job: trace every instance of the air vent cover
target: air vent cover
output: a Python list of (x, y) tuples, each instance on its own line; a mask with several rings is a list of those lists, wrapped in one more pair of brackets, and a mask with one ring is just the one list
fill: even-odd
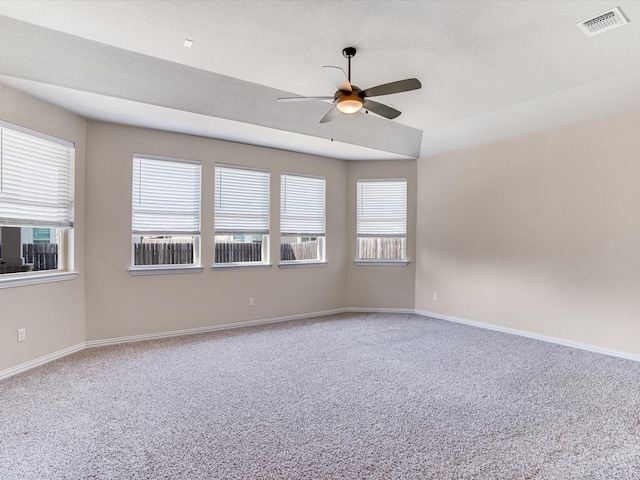
[(628, 23), (627, 19), (623, 15), (619, 8), (614, 8), (610, 10), (590, 19), (577, 23), (577, 25), (587, 36), (591, 37), (609, 30), (619, 27)]

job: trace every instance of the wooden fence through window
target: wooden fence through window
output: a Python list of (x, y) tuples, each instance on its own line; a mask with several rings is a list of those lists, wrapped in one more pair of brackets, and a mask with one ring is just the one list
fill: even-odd
[(193, 243), (186, 242), (182, 243), (156, 242), (151, 243), (135, 243), (134, 250), (135, 265), (166, 265), (189, 264), (193, 263), (194, 256), (194, 247)]
[(373, 238), (363, 237), (358, 239), (359, 245), (360, 258), (365, 259), (402, 259), (404, 256), (403, 248), (404, 244), (404, 238)]
[(236, 242), (215, 243), (215, 263), (257, 262), (262, 262), (262, 243), (256, 242), (246, 243)]
[(33, 244), (22, 244), (23, 258), (26, 265), (33, 265), (33, 271), (54, 270), (58, 268), (58, 245), (54, 243), (37, 243)]
[(282, 243), (280, 249), (282, 261), (309, 260), (317, 260), (318, 254), (318, 240), (314, 240), (300, 243)]

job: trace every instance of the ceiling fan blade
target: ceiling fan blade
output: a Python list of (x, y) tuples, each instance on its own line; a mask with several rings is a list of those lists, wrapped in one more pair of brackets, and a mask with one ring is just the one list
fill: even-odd
[(401, 112), (393, 108), (383, 104), (367, 99), (364, 103), (363, 107), (368, 110), (388, 119), (393, 119), (399, 116)]
[(299, 102), (317, 100), (334, 100), (334, 96), (327, 96), (307, 97), (303, 97), (297, 96), (299, 97), (290, 97), (278, 98), (277, 101), (280, 102)]
[(404, 92), (419, 89), (421, 88), (421, 83), (415, 78), (411, 78), (381, 85), (369, 88), (363, 91), (362, 94), (366, 97), (372, 97), (391, 94)]
[(328, 123), (334, 120), (340, 113), (340, 111), (334, 106), (320, 121), (319, 123)]
[(333, 66), (324, 66), (323, 69), (326, 74), (335, 86), (340, 90), (348, 92), (352, 92), (352, 88), (349, 80), (345, 72), (341, 68)]

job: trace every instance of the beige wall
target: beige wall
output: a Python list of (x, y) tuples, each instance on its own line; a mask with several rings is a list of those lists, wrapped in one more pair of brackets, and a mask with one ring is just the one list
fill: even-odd
[[(0, 371), (82, 343), (85, 337), (85, 323), (84, 278), (81, 272), (77, 279), (59, 282), (0, 289)], [(0, 119), (76, 143), (76, 164), (75, 255), (76, 271), (83, 272), (84, 240), (84, 179), (86, 122), (80, 117), (45, 103), (25, 94), (0, 85)], [(27, 338), (24, 342), (17, 343), (17, 328), (26, 328)]]
[[(416, 302), (417, 309), (518, 329), (635, 354), (640, 354), (640, 175), (640, 112), (610, 118), (418, 161), (418, 196)], [(439, 293), (439, 301), (433, 301), (433, 292)]]
[[(356, 161), (348, 163), (348, 199), (347, 208), (349, 223), (347, 249), (348, 298), (347, 305), (354, 308), (414, 308), (415, 278), (416, 177), (416, 160), (404, 161)], [(407, 178), (408, 209), (407, 218), (407, 255), (410, 263), (406, 266), (386, 266), (354, 265), (357, 245), (356, 202), (356, 180), (361, 179), (375, 179), (378, 178)]]
[[(347, 194), (346, 163), (342, 161), (189, 136), (89, 121), (87, 143), (87, 245), (87, 339), (92, 340), (158, 332), (343, 308), (346, 303), (346, 241), (347, 213), (344, 209)], [(200, 160), (202, 164), (202, 260), (204, 271), (198, 274), (134, 276), (129, 275), (131, 239), (131, 174), (133, 153)], [(271, 258), (274, 265), (269, 269), (213, 270), (213, 228), (214, 166), (216, 162), (270, 169), (271, 175)], [(327, 245), (328, 267), (279, 269), (279, 185), (281, 171), (323, 175), (327, 178)], [(255, 306), (248, 307), (249, 296), (255, 298)]]
[[(351, 162), (86, 120), (0, 85), (0, 119), (76, 142), (76, 195), (75, 264), (80, 277), (71, 281), (0, 289), (0, 371), (87, 341), (345, 308), (413, 308), (513, 328), (640, 355), (640, 295), (636, 295), (640, 279), (640, 222), (637, 211), (640, 204), (640, 113), (619, 116), (417, 161)], [(131, 161), (134, 153), (201, 160), (203, 166), (202, 247), (204, 272), (198, 274), (164, 275), (132, 277), (128, 272), (130, 264)], [(271, 255), (274, 265), (270, 269), (213, 270), (213, 173), (215, 161), (271, 170)], [(279, 175), (282, 171), (324, 175), (327, 179), (327, 268), (278, 269)], [(408, 267), (356, 266), (356, 180), (360, 178), (408, 178)], [(16, 342), (16, 329), (27, 328), (27, 342)], [(248, 297), (255, 297), (255, 307), (248, 307)]]

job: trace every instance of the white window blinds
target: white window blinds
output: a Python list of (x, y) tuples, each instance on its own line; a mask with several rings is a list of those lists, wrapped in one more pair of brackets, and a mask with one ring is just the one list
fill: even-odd
[(407, 197), (407, 179), (394, 179), (392, 180), (357, 180), (357, 234), (361, 237), (406, 237)]
[(172, 235), (187, 234), (196, 235), (200, 234), (200, 201), (201, 167), (199, 162), (142, 157), (133, 157), (132, 219), (132, 230), (134, 234), (156, 235), (161, 234)]
[(269, 172), (265, 171), (228, 166), (216, 165), (215, 172), (215, 234), (235, 233), (252, 234), (269, 234)]
[(326, 182), (325, 178), (285, 174), (281, 174), (281, 234), (286, 235), (301, 235), (316, 236), (325, 234), (325, 216)]
[(33, 131), (34, 135), (0, 124), (0, 225), (19, 226), (33, 226), (55, 228), (73, 226), (74, 216), (74, 172), (75, 150), (73, 144), (61, 140), (47, 139)]

